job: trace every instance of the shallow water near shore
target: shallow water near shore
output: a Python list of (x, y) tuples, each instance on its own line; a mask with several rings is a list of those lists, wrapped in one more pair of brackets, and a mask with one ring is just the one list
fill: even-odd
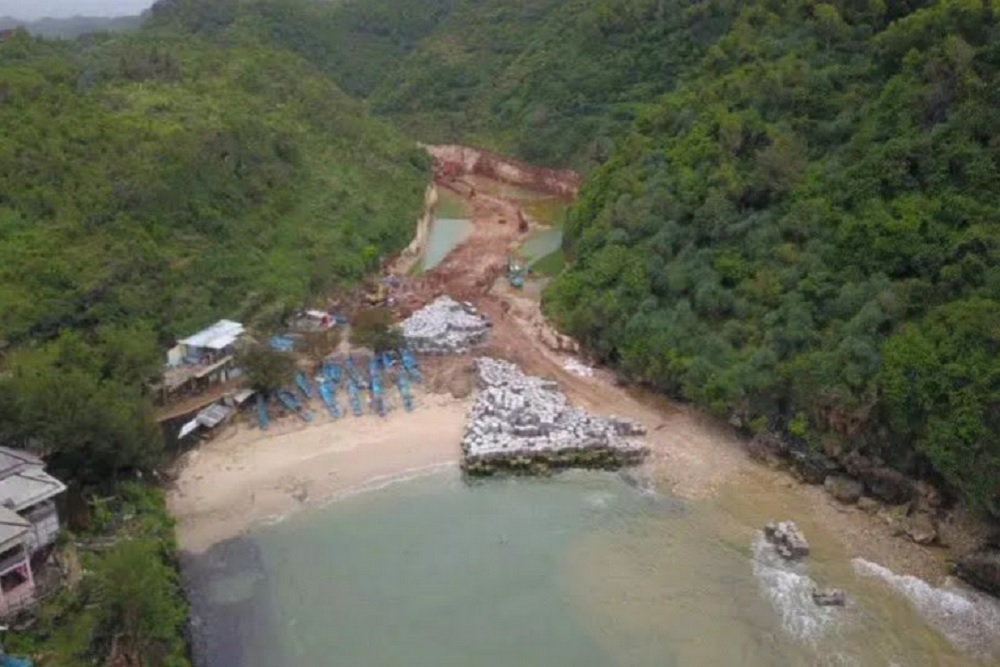
[[(247, 537), (223, 543), (184, 565), (195, 614), (196, 656), (201, 667), (304, 665), (447, 667), (539, 666), (614, 667), (741, 665), (752, 667), (791, 665), (926, 666), (983, 664), (962, 653), (904, 585), (874, 568), (852, 564), (816, 526), (808, 527), (815, 555), (793, 567), (776, 559), (755, 530), (756, 512), (731, 496), (695, 504), (655, 492), (650, 482), (610, 473), (570, 473), (549, 479), (507, 479), (465, 484), (456, 470), (450, 469), (373, 490), (260, 527)], [(814, 585), (843, 587), (852, 599), (847, 609), (818, 609), (810, 599)], [(931, 589), (916, 591), (926, 604), (949, 610), (947, 597)], [(980, 620), (992, 631), (988, 615)]]

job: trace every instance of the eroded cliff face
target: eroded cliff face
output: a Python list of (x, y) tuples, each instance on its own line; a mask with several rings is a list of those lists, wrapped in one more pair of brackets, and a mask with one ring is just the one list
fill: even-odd
[(393, 270), (398, 273), (403, 274), (408, 273), (420, 259), (426, 249), (430, 231), (430, 227), (439, 196), (435, 184), (431, 183), (425, 192), (424, 205), (421, 215), (418, 219), (414, 237), (411, 242), (400, 254), (395, 262)]
[(477, 175), (509, 184), (566, 198), (575, 198), (583, 180), (580, 174), (571, 170), (561, 170), (535, 167), (519, 161), (476, 148), (457, 145), (428, 145), (424, 147), (434, 159), (436, 176), (447, 171), (454, 176)]

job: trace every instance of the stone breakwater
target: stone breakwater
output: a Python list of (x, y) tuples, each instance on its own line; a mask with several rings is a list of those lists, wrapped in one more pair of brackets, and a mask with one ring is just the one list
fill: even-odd
[(525, 375), (515, 364), (490, 358), (478, 358), (476, 363), (480, 392), (470, 413), (463, 445), (463, 468), (468, 474), (485, 475), (501, 472), (528, 474), (543, 474), (556, 469), (574, 467), (612, 469), (640, 463), (649, 452), (639, 437), (646, 433), (641, 425), (621, 419), (597, 417), (570, 405), (555, 382)]
[(416, 352), (427, 354), (459, 354), (469, 352), (472, 347), (483, 342), (489, 330), (490, 322), (470, 308), (461, 304), (448, 296), (442, 296), (418, 311), (402, 322), (402, 330), (407, 345)]

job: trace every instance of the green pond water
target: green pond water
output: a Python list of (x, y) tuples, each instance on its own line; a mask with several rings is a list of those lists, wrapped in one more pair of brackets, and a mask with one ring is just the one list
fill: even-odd
[(426, 251), (423, 257), (421, 265), (422, 270), (426, 271), (434, 268), (453, 250), (471, 234), (473, 227), (471, 221), (467, 219), (435, 218), (431, 223)]
[[(906, 590), (906, 580), (888, 572), (852, 571), (849, 561), (818, 555), (807, 564), (792, 566), (779, 562), (741, 518), (722, 504), (691, 504), (625, 483), (617, 474), (574, 473), (543, 480), (492, 480), (467, 486), (454, 468), (351, 496), (322, 508), (305, 511), (185, 561), (185, 573), (195, 613), (196, 659), (202, 667), (336, 666), (357, 667), (651, 667), (876, 665), (880, 667), (981, 664), (959, 652), (945, 632), (955, 632), (955, 610), (961, 605), (939, 590)], [(836, 575), (853, 600), (847, 609), (819, 609), (809, 599), (815, 581)]]
[(545, 257), (560, 250), (562, 246), (563, 232), (561, 226), (557, 227), (549, 227), (536, 230), (524, 241), (520, 248), (520, 253), (524, 258), (529, 267)]

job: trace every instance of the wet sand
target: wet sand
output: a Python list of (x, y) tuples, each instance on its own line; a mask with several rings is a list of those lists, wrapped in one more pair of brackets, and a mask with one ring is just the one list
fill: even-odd
[(336, 421), (317, 414), (317, 421), (309, 425), (290, 417), (275, 421), (266, 433), (243, 423), (231, 426), (218, 437), (186, 454), (179, 462), (178, 476), (168, 495), (168, 507), (176, 519), (179, 544), (183, 550), (199, 554), (218, 542), (238, 536), (255, 524), (395, 476), (456, 462), (470, 400), (458, 400), (442, 395), (420, 395), (417, 409), (410, 413), (397, 409), (384, 418), (368, 415), (358, 418), (349, 416)]

